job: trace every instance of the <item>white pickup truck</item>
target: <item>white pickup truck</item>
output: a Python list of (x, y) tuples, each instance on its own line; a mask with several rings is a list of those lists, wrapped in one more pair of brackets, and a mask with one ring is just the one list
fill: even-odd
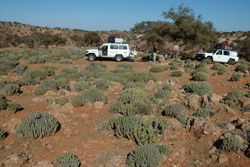
[(102, 58), (111, 58), (118, 62), (119, 62), (126, 58), (134, 58), (132, 57), (136, 56), (136, 46), (131, 46), (131, 48), (130, 49), (128, 44), (118, 43), (105, 43), (101, 45), (100, 48), (96, 49), (91, 49), (87, 50), (86, 55), (87, 56), (89, 61), (93, 61), (97, 58), (99, 57)]
[(239, 59), (237, 51), (222, 49), (213, 49), (211, 52), (207, 53), (200, 53), (196, 54), (196, 59), (198, 60), (207, 59), (211, 61), (211, 62), (215, 61), (213, 62), (219, 62), (233, 64), (233, 62), (238, 61)]

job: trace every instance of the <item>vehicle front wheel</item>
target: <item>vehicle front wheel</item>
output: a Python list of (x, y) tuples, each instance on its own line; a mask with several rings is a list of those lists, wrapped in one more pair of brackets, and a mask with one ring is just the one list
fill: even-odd
[(116, 55), (115, 57), (115, 61), (119, 62), (123, 60), (123, 56), (121, 55)]
[(97, 57), (93, 54), (89, 54), (88, 57), (89, 62), (90, 61), (94, 61), (96, 58)]
[(229, 59), (228, 64), (232, 65), (235, 61), (234, 59)]
[(208, 58), (206, 59), (210, 61), (210, 65), (213, 61), (213, 58), (211, 57), (207, 57)]

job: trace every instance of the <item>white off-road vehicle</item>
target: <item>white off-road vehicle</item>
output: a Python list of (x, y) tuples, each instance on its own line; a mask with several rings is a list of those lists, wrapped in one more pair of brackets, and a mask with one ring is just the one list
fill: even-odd
[(200, 53), (196, 54), (196, 59), (198, 60), (207, 59), (211, 61), (212, 62), (217, 62), (233, 64), (233, 62), (238, 61), (239, 59), (237, 51), (235, 51), (228, 49), (214, 49), (208, 53)]
[(134, 58), (132, 57), (136, 56), (136, 46), (131, 46), (131, 48), (129, 48), (129, 45), (125, 43), (125, 44), (121, 42), (117, 43), (105, 43), (100, 46), (100, 48), (96, 49), (91, 49), (87, 50), (86, 55), (87, 56), (89, 61), (93, 61), (97, 58), (111, 58), (118, 62), (122, 61), (123, 59), (130, 58)]

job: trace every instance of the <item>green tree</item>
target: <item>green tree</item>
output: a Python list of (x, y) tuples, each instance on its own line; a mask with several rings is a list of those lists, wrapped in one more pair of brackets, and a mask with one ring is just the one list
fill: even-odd
[(83, 39), (86, 45), (91, 46), (89, 45), (93, 46), (93, 45), (97, 46), (101, 44), (102, 42), (101, 38), (100, 37), (97, 32), (89, 32), (85, 34)]
[(71, 38), (70, 36), (71, 40), (73, 40), (74, 41), (77, 47), (81, 47), (84, 46), (84, 37), (80, 36), (75, 34), (75, 36), (74, 34)]

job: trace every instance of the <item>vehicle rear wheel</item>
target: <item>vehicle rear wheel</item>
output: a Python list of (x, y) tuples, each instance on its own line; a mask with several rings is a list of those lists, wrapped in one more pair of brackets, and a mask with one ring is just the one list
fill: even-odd
[(213, 58), (211, 57), (207, 57), (208, 58), (206, 59), (210, 61), (210, 65), (213, 61)]
[(97, 57), (93, 54), (89, 54), (88, 57), (89, 62), (90, 61), (94, 61), (96, 58)]
[(229, 59), (228, 64), (232, 65), (235, 61), (234, 59)]
[(116, 55), (115, 57), (115, 61), (119, 62), (123, 60), (123, 56), (121, 55)]

